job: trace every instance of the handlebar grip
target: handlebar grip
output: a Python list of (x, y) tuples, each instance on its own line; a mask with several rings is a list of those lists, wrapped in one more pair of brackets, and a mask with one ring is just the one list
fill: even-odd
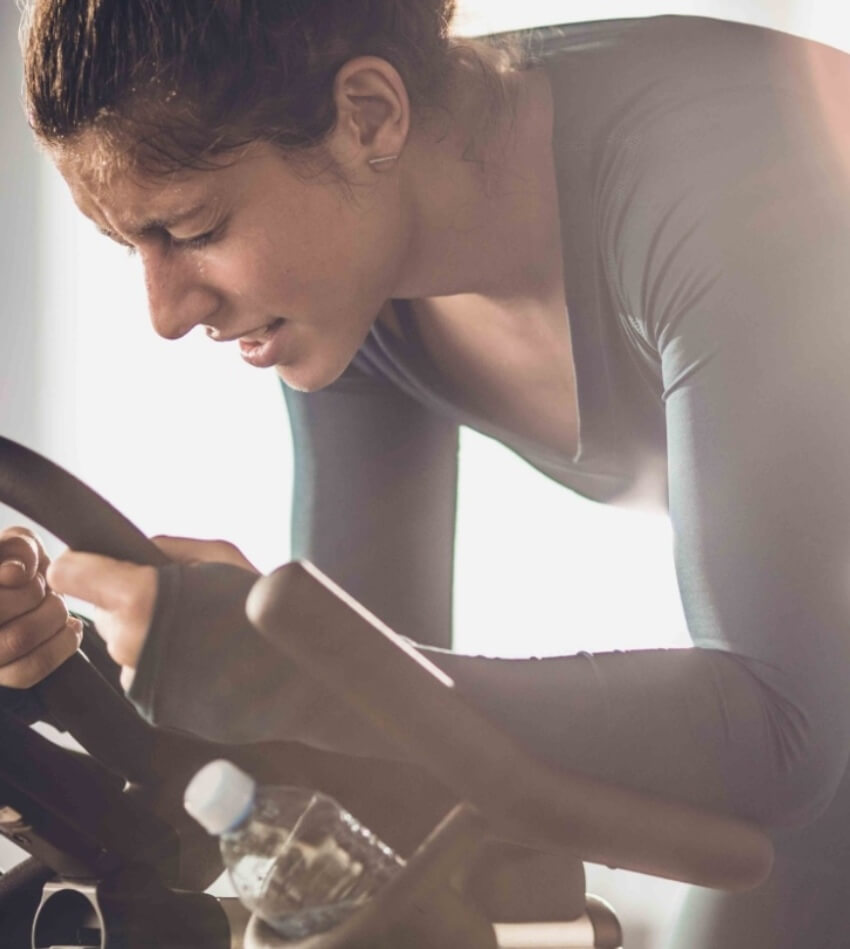
[(98, 554), (143, 565), (161, 566), (169, 563), (169, 558), (131, 522), (100, 495), (69, 472), (35, 452), (7, 438), (0, 436), (0, 502), (10, 506), (34, 521), (75, 550)]

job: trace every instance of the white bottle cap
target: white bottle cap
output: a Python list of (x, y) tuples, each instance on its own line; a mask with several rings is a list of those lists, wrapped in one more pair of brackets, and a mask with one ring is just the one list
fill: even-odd
[(246, 817), (252, 806), (257, 783), (247, 774), (227, 760), (219, 759), (211, 762), (200, 769), (187, 786), (184, 796), (184, 806), (187, 812), (201, 824), (210, 834), (219, 835), (238, 825)]

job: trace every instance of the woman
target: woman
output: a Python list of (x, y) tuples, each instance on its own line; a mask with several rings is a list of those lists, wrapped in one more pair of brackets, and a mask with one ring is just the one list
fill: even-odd
[[(834, 104), (850, 73), (847, 57), (824, 47), (753, 27), (678, 17), (588, 24), (527, 33), (502, 49), (448, 39), (452, 3), (435, 0), (166, 3), (37, 0), (26, 40), (30, 122), (88, 218), (143, 259), (153, 326), (171, 339), (202, 325), (214, 340), (235, 340), (251, 365), (276, 369), (285, 384), (296, 449), (294, 556), (308, 557), (398, 631), (430, 646), (448, 646), (457, 425), (468, 424), (497, 437), (562, 484), (600, 501), (666, 501), (674, 525), (679, 584), (695, 649), (508, 661), (429, 651), (470, 699), (550, 763), (752, 819), (776, 830), (782, 853), (772, 883), (752, 897), (695, 897), (680, 938), (686, 946), (839, 946), (847, 864), (839, 788), (850, 748), (848, 528), (850, 453), (844, 434), (850, 413), (847, 252), (850, 246), (847, 137)], [(236, 554), (190, 542), (164, 544), (179, 561), (228, 560), (241, 569), (199, 564), (156, 571), (71, 552), (49, 567), (31, 536), (4, 539), (0, 683), (17, 690), (37, 680), (75, 649), (79, 632), (56, 594), (74, 594), (101, 606), (97, 623), (116, 661), (136, 675), (129, 694), (153, 720), (229, 740), (294, 737), (323, 746), (375, 750), (332, 706), (271, 674), (242, 638), (213, 635), (190, 618), (239, 608), (252, 575)]]

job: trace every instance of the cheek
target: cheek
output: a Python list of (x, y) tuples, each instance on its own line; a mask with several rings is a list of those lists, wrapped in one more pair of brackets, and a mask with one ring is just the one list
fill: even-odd
[(359, 311), (370, 310), (374, 313), (392, 295), (394, 270), (397, 266), (400, 246), (392, 221), (382, 221), (374, 209), (361, 208), (349, 201), (338, 202), (326, 197), (309, 208), (304, 207), (299, 224), (284, 229), (277, 222), (281, 219), (297, 219), (291, 209), (272, 208), (259, 223), (223, 248), (221, 253), (211, 252), (206, 267), (209, 277), (237, 305), (280, 316), (307, 317), (316, 322), (336, 321), (346, 312), (358, 324), (363, 323)]
[(299, 279), (298, 269), (292, 266), (292, 255), (265, 236), (241, 239), (239, 244), (232, 243), (220, 251), (212, 250), (206, 257), (203, 268), (206, 279), (237, 307), (276, 311), (281, 304), (296, 296)]

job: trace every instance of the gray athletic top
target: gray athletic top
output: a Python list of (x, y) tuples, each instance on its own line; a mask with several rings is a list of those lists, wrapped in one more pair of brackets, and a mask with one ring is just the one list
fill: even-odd
[(405, 301), (396, 301), (404, 337), (376, 324), (350, 369), (335, 385), (314, 394), (287, 392), (296, 455), (293, 554), (312, 560), (397, 630), (422, 642), (449, 645), (457, 425), (465, 424), (496, 437), (548, 475), (591, 498), (608, 501), (637, 490), (665, 493), (656, 473), (666, 469), (679, 584), (695, 651), (660, 650), (539, 660), (504, 660), (433, 654), (471, 698), (550, 762), (775, 823), (806, 821), (828, 802), (844, 770), (850, 739), (850, 443), (845, 434), (850, 412), (850, 153), (824, 91), (850, 88), (850, 58), (826, 47), (769, 30), (699, 18), (663, 17), (576, 25), (525, 33), (533, 57), (551, 76), (555, 114), (554, 144), (564, 249), (564, 272), (579, 397), (580, 447), (575, 457), (560, 456), (465, 409), (421, 346)]

